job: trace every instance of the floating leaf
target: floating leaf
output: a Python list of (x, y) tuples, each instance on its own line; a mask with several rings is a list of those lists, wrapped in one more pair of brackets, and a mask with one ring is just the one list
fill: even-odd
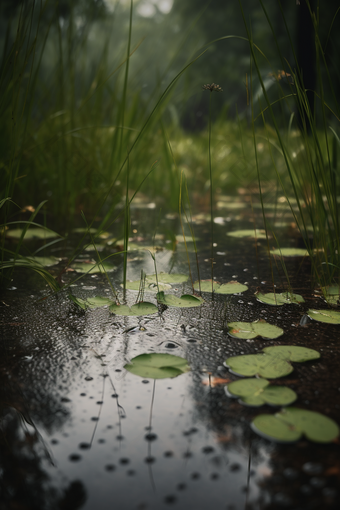
[[(43, 240), (57, 237), (61, 237), (56, 233), (43, 227), (39, 228), (30, 227), (25, 233), (24, 239), (27, 240), (41, 239)], [(6, 231), (6, 236), (12, 238), (19, 239), (21, 236), (24, 229), (18, 228), (14, 229), (10, 229)]]
[(174, 355), (158, 353), (154, 353), (150, 354), (142, 354), (132, 359), (130, 363), (126, 364), (124, 367), (127, 371), (144, 378), (160, 379), (176, 377), (190, 370), (186, 359)]
[(110, 299), (105, 297), (97, 296), (84, 300), (84, 299), (74, 297), (73, 295), (69, 295), (69, 298), (78, 306), (83, 309), (92, 308), (102, 307), (105, 306), (112, 305), (113, 301)]
[(110, 311), (116, 315), (127, 316), (141, 316), (154, 314), (159, 312), (157, 306), (152, 303), (146, 302), (141, 302), (136, 304), (135, 304), (130, 307), (126, 305), (118, 305), (114, 303), (110, 307)]
[(281, 306), (285, 304), (299, 304), (305, 302), (301, 295), (286, 292), (284, 293), (270, 293), (264, 294), (258, 291), (255, 295), (258, 301), (272, 306)]
[(253, 430), (263, 437), (279, 442), (293, 442), (298, 440), (303, 434), (311, 441), (322, 443), (327, 443), (332, 441), (338, 437), (339, 433), (339, 427), (333, 420), (320, 413), (292, 407), (287, 407), (274, 415), (260, 415), (255, 418), (252, 423)]
[(283, 359), (266, 354), (252, 354), (250, 355), (242, 355), (228, 358), (225, 362), (226, 365), (230, 370), (234, 374), (247, 377), (251, 377), (257, 375), (266, 378), (272, 379), (282, 377), (287, 375), (293, 371), (293, 368), (290, 363)]
[(231, 396), (240, 397), (239, 402), (251, 406), (260, 406), (264, 404), (277, 405), (285, 406), (294, 402), (298, 398), (295, 392), (289, 388), (281, 386), (271, 386), (269, 381), (265, 379), (252, 378), (250, 379), (244, 379), (230, 383), (227, 387), (227, 393), (231, 393)]
[(44, 267), (50, 267), (54, 265), (58, 264), (61, 259), (53, 256), (47, 257), (39, 256), (36, 256), (32, 257), (26, 257), (20, 260), (26, 260), (34, 264), (40, 265)]
[[(152, 291), (157, 292), (167, 290), (172, 288), (170, 284), (177, 284), (185, 282), (188, 280), (188, 276), (183, 274), (173, 273), (169, 274), (160, 272), (157, 276), (157, 278), (155, 274), (150, 275), (146, 275), (145, 280), (145, 287), (144, 287), (146, 291)], [(126, 283), (126, 288), (130, 290), (134, 290), (139, 291), (141, 283), (141, 279), (129, 282)]]
[(217, 294), (225, 294), (225, 295), (245, 292), (248, 288), (247, 286), (236, 281), (231, 281), (231, 282), (224, 284), (223, 284), (214, 292)]
[(158, 302), (167, 306), (178, 307), (194, 307), (201, 306), (203, 302), (202, 298), (191, 295), (183, 295), (179, 298), (171, 294), (165, 294), (161, 291), (161, 292), (157, 293), (156, 297)]
[(246, 229), (244, 230), (238, 230), (230, 232), (227, 233), (228, 236), (239, 238), (243, 238), (250, 237), (260, 239), (264, 239), (266, 238), (266, 234), (264, 230), (258, 230), (250, 229)]
[(93, 228), (80, 227), (78, 228), (74, 228), (73, 231), (74, 233), (78, 233), (83, 234), (83, 233), (96, 234), (97, 230), (98, 229), (91, 227)]
[(307, 250), (302, 248), (282, 248), (278, 249), (269, 251), (272, 255), (280, 257), (280, 256), (287, 257), (304, 256), (302, 257), (309, 256), (309, 254)]
[(250, 323), (248, 322), (232, 322), (228, 323), (229, 335), (235, 338), (247, 339), (251, 339), (260, 336), (266, 339), (274, 339), (279, 337), (283, 335), (284, 330), (274, 325), (272, 325), (263, 320), (258, 320)]
[(89, 262), (77, 262), (70, 265), (71, 268), (75, 270), (76, 272), (85, 273), (104, 273), (103, 267), (103, 265), (106, 272), (114, 271), (117, 267), (105, 262), (101, 263)]
[(318, 351), (308, 348), (299, 346), (283, 345), (277, 346), (272, 346), (264, 348), (263, 352), (272, 356), (275, 356), (288, 361), (297, 362), (304, 362), (320, 358), (320, 354)]
[(340, 300), (340, 289), (338, 285), (331, 285), (333, 286), (329, 286), (322, 288), (323, 293), (328, 304), (335, 305), (335, 306), (339, 304)]
[(339, 311), (331, 310), (320, 310), (310, 309), (307, 313), (310, 318), (320, 322), (328, 323), (333, 324), (340, 324), (340, 313)]
[(203, 292), (212, 292), (212, 287), (214, 291), (215, 290), (220, 287), (220, 284), (219, 283), (214, 281), (212, 285), (212, 279), (208, 280), (194, 281), (194, 290), (198, 291), (200, 290)]

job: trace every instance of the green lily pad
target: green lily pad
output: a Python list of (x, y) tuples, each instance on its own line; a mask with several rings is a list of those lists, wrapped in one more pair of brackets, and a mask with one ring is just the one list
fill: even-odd
[(285, 360), (268, 354), (252, 354), (250, 355), (242, 355), (228, 358), (225, 363), (232, 373), (240, 376), (251, 377), (257, 375), (266, 378), (273, 379), (285, 376), (289, 374), (294, 370), (291, 364)]
[(258, 301), (272, 306), (281, 306), (285, 304), (296, 304), (305, 303), (304, 298), (300, 295), (286, 292), (284, 293), (268, 293), (264, 294), (258, 291), (255, 295)]
[(156, 297), (158, 302), (167, 306), (178, 307), (183, 308), (196, 307), (201, 306), (204, 301), (201, 297), (197, 297), (192, 295), (183, 295), (179, 298), (171, 294), (166, 294), (162, 291), (157, 293)]
[(54, 265), (58, 264), (61, 259), (53, 256), (46, 257), (40, 256), (36, 256), (34, 257), (28, 257), (26, 258), (27, 260), (42, 266), (45, 267), (50, 267)]
[(309, 254), (307, 250), (302, 248), (282, 248), (275, 250), (271, 250), (270, 253), (275, 256), (291, 257), (300, 256), (309, 256)]
[(244, 292), (249, 289), (248, 288), (247, 286), (236, 281), (231, 281), (231, 282), (223, 284), (214, 292), (217, 294), (222, 294), (226, 295), (240, 293)]
[(325, 299), (326, 300), (328, 304), (335, 305), (335, 306), (339, 304), (340, 300), (340, 287), (337, 285), (333, 285), (325, 287), (322, 288)]
[(76, 305), (85, 310), (85, 309), (90, 308), (96, 308), (110, 305), (114, 304), (112, 300), (108, 298), (99, 296), (92, 297), (85, 300), (81, 298), (77, 298), (73, 295), (69, 295), (69, 297)]
[(242, 230), (238, 230), (230, 232), (227, 233), (228, 236), (239, 238), (246, 238), (248, 237), (260, 239), (266, 239), (266, 234), (264, 230), (259, 230), (249, 229), (246, 229)]
[(230, 383), (227, 387), (227, 392), (231, 394), (231, 396), (240, 397), (239, 402), (246, 405), (253, 406), (260, 406), (264, 404), (285, 406), (291, 404), (298, 398), (294, 391), (287, 387), (270, 385), (269, 381), (265, 379), (252, 378), (250, 379), (244, 379)]
[(309, 309), (307, 313), (307, 314), (310, 318), (320, 322), (328, 323), (333, 324), (340, 324), (340, 313), (339, 311), (331, 310), (321, 310)]
[(264, 348), (263, 352), (272, 356), (278, 357), (285, 360), (295, 362), (304, 362), (320, 358), (320, 354), (318, 351), (308, 348), (299, 346), (283, 345), (277, 346), (272, 346)]
[(229, 329), (228, 333), (232, 338), (250, 339), (255, 338), (259, 336), (266, 339), (274, 339), (279, 337), (283, 335), (284, 330), (274, 325), (272, 325), (263, 320), (258, 320), (250, 323), (248, 322), (231, 322), (227, 324)]
[(176, 377), (190, 370), (186, 359), (174, 355), (158, 353), (154, 353), (150, 354), (142, 354), (132, 359), (130, 363), (126, 364), (124, 367), (127, 371), (144, 378), (160, 379)]
[(255, 418), (252, 423), (252, 429), (257, 433), (265, 438), (279, 442), (294, 442), (301, 438), (303, 434), (311, 441), (321, 443), (327, 443), (332, 441), (338, 437), (339, 433), (339, 427), (332, 419), (320, 413), (292, 407), (288, 407), (273, 415), (260, 415)]
[[(188, 280), (188, 276), (183, 274), (173, 273), (169, 274), (160, 272), (157, 276), (157, 278), (155, 274), (150, 275), (146, 275), (145, 280), (145, 290), (150, 291), (157, 292), (167, 290), (172, 288), (170, 284), (177, 284), (185, 282)], [(125, 283), (128, 290), (134, 290), (139, 291), (141, 283), (141, 279)]]
[(200, 290), (203, 292), (212, 292), (212, 289), (215, 290), (220, 287), (220, 284), (219, 283), (214, 281), (212, 284), (212, 280), (208, 280), (194, 281), (194, 290), (198, 291)]
[[(58, 234), (48, 229), (43, 228), (38, 228), (30, 227), (26, 232), (24, 238), (26, 240), (30, 240), (39, 239), (44, 240), (57, 237), (61, 237)], [(10, 229), (6, 231), (6, 236), (12, 238), (19, 239), (21, 236), (24, 229), (17, 228), (15, 229)]]
[(124, 316), (143, 316), (158, 313), (158, 307), (152, 303), (146, 302), (141, 302), (136, 304), (135, 304), (130, 307), (126, 305), (111, 304), (110, 309), (111, 312), (117, 315)]
[(116, 270), (116, 266), (114, 266), (105, 262), (101, 263), (89, 262), (91, 263), (81, 262), (77, 262), (70, 265), (71, 268), (80, 273), (93, 273), (91, 274), (100, 273), (104, 273), (103, 266), (105, 270), (107, 272), (108, 272)]

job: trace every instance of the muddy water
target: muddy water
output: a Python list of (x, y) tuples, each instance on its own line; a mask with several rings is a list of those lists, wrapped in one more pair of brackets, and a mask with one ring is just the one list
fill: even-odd
[[(250, 409), (225, 396), (225, 380), (237, 379), (222, 364), (228, 356), (260, 351), (264, 346), (280, 344), (304, 345), (321, 351), (321, 360), (294, 365), (294, 372), (277, 382), (288, 385), (300, 395), (296, 406), (322, 412), (340, 423), (339, 327), (313, 322), (301, 327), (300, 322), (308, 308), (326, 306), (314, 293), (309, 282), (309, 263), (294, 259), (286, 263), (294, 292), (304, 295), (306, 303), (300, 306), (269, 307), (258, 302), (253, 294), (257, 289), (272, 292), (272, 275), (279, 291), (284, 290), (285, 279), (281, 266), (270, 268), (264, 241), (239, 240), (226, 237), (226, 231), (236, 228), (231, 215), (226, 215), (215, 223), (215, 254), (214, 275), (220, 283), (236, 280), (249, 286), (249, 290), (241, 295), (223, 296), (204, 294), (204, 305), (193, 309), (168, 308), (153, 316), (141, 318), (113, 316), (106, 307), (79, 312), (69, 300), (66, 292), (42, 301), (48, 292), (44, 284), (27, 274), (18, 272), (1, 297), (1, 356), (0, 509), (154, 509), (166, 508), (265, 509), (279, 508), (300, 509), (338, 508), (340, 495), (340, 444), (318, 445), (302, 440), (292, 445), (279, 445), (254, 435), (249, 425), (253, 417), (263, 412), (274, 412), (271, 408)], [(133, 375), (124, 369), (126, 363), (140, 353), (165, 352), (187, 358), (191, 371), (176, 378), (153, 381)], [(238, 320), (251, 321), (261, 318), (282, 327), (286, 333), (276, 341), (231, 339), (227, 333), (227, 322)], [(105, 276), (86, 275), (71, 288), (76, 297), (107, 296), (111, 291)], [(178, 244), (177, 252), (159, 251), (156, 256), (157, 270), (188, 273), (185, 250)], [(199, 248), (200, 278), (210, 278), (211, 272), (208, 226), (204, 223), (196, 226)], [(146, 251), (130, 252), (128, 279), (139, 278), (141, 268), (150, 274), (154, 271), (152, 258)], [(122, 265), (110, 277), (118, 290), (122, 279)], [(178, 220), (169, 220), (163, 227), (179, 235)], [(190, 291), (190, 279), (186, 285), (172, 286), (177, 295)], [(134, 225), (145, 238), (148, 222), (141, 225), (137, 214)], [(190, 251), (193, 279), (197, 277), (194, 254)], [(128, 304), (134, 304), (136, 293), (129, 291), (126, 297)], [(147, 293), (144, 299), (155, 303), (155, 294)], [(67, 273), (64, 279), (68, 284), (76, 275)], [(58, 255), (66, 257), (68, 248), (63, 247)], [(292, 233), (285, 229), (282, 240)], [(289, 245), (298, 244), (298, 240), (290, 239)], [(153, 242), (146, 238), (145, 246)]]

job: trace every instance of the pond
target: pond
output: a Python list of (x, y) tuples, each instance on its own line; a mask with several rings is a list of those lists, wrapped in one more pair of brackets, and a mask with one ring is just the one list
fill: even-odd
[[(62, 275), (64, 283), (72, 283), (68, 290), (42, 300), (50, 291), (30, 273), (18, 271), (1, 297), (1, 432), (0, 509), (112, 509), (209, 508), (237, 510), (338, 508), (340, 495), (340, 448), (338, 438), (329, 443), (311, 442), (303, 436), (295, 442), (281, 444), (258, 435), (251, 427), (252, 419), (261, 414), (275, 414), (281, 407), (252, 407), (244, 405), (225, 390), (227, 385), (240, 379), (225, 363), (229, 357), (259, 353), (268, 346), (289, 345), (308, 347), (320, 352), (320, 358), (292, 364), (293, 372), (271, 381), (278, 386), (288, 387), (297, 393), (295, 407), (320, 413), (340, 423), (339, 326), (308, 319), (308, 309), (328, 309), (310, 282), (310, 265), (308, 258), (294, 257), (283, 259), (291, 288), (305, 299), (303, 303), (272, 306), (258, 301), (255, 292), (273, 292), (273, 277), (278, 293), (287, 291), (287, 278), (279, 260), (268, 257), (265, 239), (231, 237), (226, 234), (241, 229), (255, 229), (248, 210), (228, 209), (221, 209), (214, 225), (214, 279), (221, 284), (236, 281), (246, 286), (246, 291), (229, 294), (202, 292), (203, 302), (198, 307), (188, 308), (158, 305), (157, 313), (141, 317), (116, 315), (106, 306), (82, 310), (69, 299), (69, 292), (82, 299), (98, 296), (114, 298), (106, 275), (88, 273), (75, 282), (78, 273), (68, 272)], [(189, 278), (183, 283), (173, 284), (164, 292), (178, 296), (192, 293), (187, 260), (189, 254), (193, 281), (199, 279), (192, 244), (177, 243), (175, 252), (158, 234), (171, 231), (170, 240), (181, 235), (179, 218), (168, 215), (152, 232), (149, 226), (157, 223), (152, 210), (133, 210), (133, 248), (161, 245), (155, 256), (157, 272), (185, 274)], [(129, 371), (131, 361), (139, 355), (157, 353), (177, 356), (187, 361), (187, 367), (177, 377), (157, 379)], [(244, 339), (231, 336), (228, 322), (249, 322), (263, 320), (284, 330), (283, 335), (271, 340), (260, 337)], [(203, 215), (195, 218), (200, 280), (211, 279), (210, 227)], [(129, 254), (127, 279), (131, 281), (140, 279), (141, 269), (148, 275), (155, 273), (154, 261), (147, 250), (133, 250)], [(289, 224), (282, 227), (279, 238), (282, 247), (304, 247)], [(108, 274), (123, 303), (121, 258), (112, 257), (118, 269)], [(50, 248), (46, 255), (68, 257), (74, 242), (72, 238), (66, 245)], [(156, 291), (146, 285), (143, 300), (156, 304)], [(126, 290), (126, 300), (129, 307), (135, 303), (138, 291)], [(81, 260), (86, 261), (97, 253), (84, 251)], [(62, 267), (62, 261), (50, 270), (56, 277)], [(101, 254), (114, 253), (107, 244)]]

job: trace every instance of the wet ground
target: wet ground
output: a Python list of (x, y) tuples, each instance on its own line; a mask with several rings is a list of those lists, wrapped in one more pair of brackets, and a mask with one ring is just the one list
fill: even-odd
[[(256, 352), (269, 345), (290, 344), (310, 347), (322, 353), (320, 360), (294, 365), (294, 372), (275, 383), (290, 386), (299, 395), (295, 406), (320, 412), (340, 423), (340, 371), (339, 326), (311, 321), (302, 326), (300, 322), (309, 308), (325, 308), (325, 304), (315, 293), (310, 281), (310, 263), (297, 258), (285, 261), (294, 292), (304, 296), (305, 304), (274, 307), (259, 303), (254, 295), (257, 289), (273, 292), (272, 273), (279, 292), (287, 286), (282, 267), (269, 263), (265, 240), (234, 239), (226, 236), (226, 232), (240, 228), (239, 213), (222, 210), (215, 224), (214, 276), (221, 283), (236, 280), (249, 286), (245, 293), (230, 296), (203, 294), (205, 301), (201, 307), (189, 309), (160, 308), (158, 314), (142, 318), (114, 316), (107, 307), (80, 311), (69, 299), (66, 291), (42, 301), (49, 292), (44, 283), (30, 273), (18, 271), (1, 296), (0, 421), (0, 510), (125, 509), (197, 508), (262, 510), (279, 509), (338, 509), (340, 500), (340, 442), (323, 445), (303, 440), (287, 445), (277, 444), (255, 435), (249, 424), (257, 414), (275, 412), (271, 407), (252, 408), (243, 406), (225, 394), (227, 381), (239, 379), (222, 364), (230, 356)], [(186, 358), (192, 371), (172, 379), (144, 379), (126, 371), (125, 364), (140, 353), (165, 352)], [(238, 340), (228, 336), (228, 321), (250, 321), (262, 318), (284, 329), (284, 335), (276, 340)], [(111, 291), (105, 275), (86, 275), (71, 286), (74, 296), (85, 298), (96, 295), (111, 296)], [(176, 253), (164, 248), (156, 254), (157, 270), (189, 274), (183, 243), (178, 243)], [(198, 219), (195, 230), (198, 239), (200, 278), (211, 278), (209, 224)], [(128, 265), (128, 279), (139, 279), (141, 268), (148, 273), (154, 273), (153, 261), (148, 251), (132, 251)], [(145, 246), (153, 243), (148, 226), (156, 222), (135, 210), (133, 227), (136, 231), (133, 241)], [(167, 231), (177, 234), (181, 232), (178, 218), (169, 218), (158, 226), (156, 234)], [(287, 246), (300, 245), (288, 225), (281, 230)], [(118, 290), (122, 280), (122, 263), (110, 277)], [(178, 295), (192, 290), (189, 281), (173, 287), (172, 292)], [(194, 254), (189, 245), (193, 280), (197, 277)], [(70, 248), (64, 245), (52, 253), (65, 258)], [(136, 301), (136, 292), (128, 291), (126, 298), (129, 305)], [(76, 273), (65, 273), (64, 283), (73, 282)], [(145, 293), (144, 300), (155, 302), (155, 293)], [(64, 264), (62, 260), (52, 271), (56, 276)], [(244, 219), (242, 228), (253, 228)], [(154, 243), (167, 245), (156, 237)]]

